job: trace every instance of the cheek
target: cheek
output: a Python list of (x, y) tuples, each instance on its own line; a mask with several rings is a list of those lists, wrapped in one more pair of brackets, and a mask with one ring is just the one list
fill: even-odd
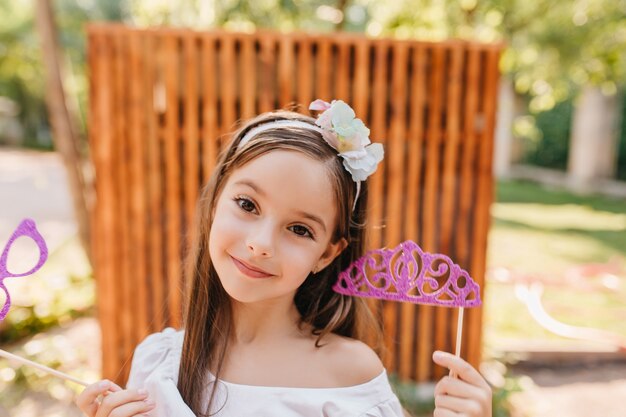
[(229, 210), (221, 205), (217, 205), (214, 215), (209, 238), (209, 252), (212, 257), (219, 254), (218, 251), (223, 250), (234, 241), (240, 238), (240, 231), (241, 227), (236, 219)]
[(321, 255), (318, 250), (313, 248), (309, 245), (299, 245), (292, 242), (285, 242), (285, 244), (281, 245), (281, 258), (289, 270), (298, 275), (304, 274), (304, 278), (305, 278), (318, 261), (318, 260)]

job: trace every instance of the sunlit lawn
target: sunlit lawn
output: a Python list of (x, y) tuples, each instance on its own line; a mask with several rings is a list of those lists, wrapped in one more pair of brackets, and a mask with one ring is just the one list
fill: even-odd
[[(499, 348), (513, 341), (536, 340), (556, 340), (560, 338), (549, 333), (536, 323), (516, 296), (513, 283), (495, 280), (502, 272), (493, 272), (493, 268), (506, 268), (517, 276), (526, 275), (548, 281), (559, 281), (558, 285), (546, 285), (542, 300), (547, 311), (556, 319), (569, 324), (603, 329), (626, 336), (626, 275), (626, 201), (599, 196), (583, 197), (525, 182), (500, 182), (497, 187), (496, 201), (491, 210), (493, 221), (489, 237), (488, 264), (492, 271), (486, 288), (485, 331), (487, 346)], [(613, 261), (620, 272), (613, 274), (601, 274), (580, 278), (572, 278), (571, 268), (589, 264), (607, 263)], [(572, 282), (565, 283), (567, 276)]]

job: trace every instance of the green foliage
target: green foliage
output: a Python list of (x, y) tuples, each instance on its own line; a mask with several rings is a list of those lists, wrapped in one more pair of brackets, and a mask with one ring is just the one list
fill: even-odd
[[(24, 130), (24, 146), (45, 149), (52, 149), (51, 135), (45, 103), (45, 79), (39, 37), (35, 25), (35, 2), (10, 1), (0, 3), (0, 90), (0, 95), (9, 98), (20, 106), (17, 118)], [(124, 16), (118, 2), (61, 0), (53, 3), (59, 34), (59, 40), (64, 54), (60, 59), (70, 77), (66, 80), (67, 100), (77, 102), (83, 122), (86, 106), (87, 91), (84, 24), (89, 20), (119, 20)], [(82, 122), (79, 127), (84, 137), (85, 126)]]
[(24, 2), (1, 2), (0, 7), (0, 13), (3, 17), (0, 21), (0, 96), (6, 96), (19, 105), (18, 121), (24, 127), (25, 145), (40, 147), (50, 147), (50, 139), (43, 96), (44, 89), (42, 69), (37, 37), (33, 29), (31, 9)]
[(567, 166), (570, 130), (572, 113), (573, 109), (572, 100), (567, 100), (559, 103), (552, 109), (538, 113), (535, 117), (535, 121), (536, 127), (540, 134), (538, 139), (530, 139), (526, 148), (525, 162), (535, 165), (558, 169), (565, 170)]
[(0, 332), (0, 343), (9, 343), (44, 331), (77, 318), (93, 314), (94, 301), (93, 286), (93, 276), (79, 277), (71, 276), (67, 281), (68, 289), (71, 285), (71, 291), (54, 291), (47, 293), (50, 297), (48, 308), (43, 308), (39, 305), (19, 306), (12, 306), (11, 314), (7, 316)]
[[(10, 314), (2, 321), (0, 329), (0, 344), (13, 342), (68, 322), (78, 317), (93, 314), (95, 298), (95, 287), (89, 264), (76, 237), (74, 237), (49, 254), (48, 259), (42, 268), (34, 275), (15, 284), (19, 286), (19, 291), (12, 292), (14, 296)], [(19, 294), (27, 294), (27, 297), (20, 298)], [(72, 259), (71, 263), (67, 263), (67, 259)]]
[(617, 178), (621, 180), (626, 180), (626, 99), (626, 89), (621, 94), (622, 98), (622, 102), (621, 121), (619, 129), (620, 135), (618, 139), (619, 140), (618, 147)]
[[(58, 0), (53, 2), (64, 53), (63, 60), (71, 75), (66, 85), (69, 99), (77, 103), (81, 113), (81, 133), (85, 131), (84, 123), (87, 95), (84, 24), (96, 20), (115, 20), (138, 26), (173, 25), (204, 30), (217, 27), (247, 31), (264, 28), (329, 32), (338, 29), (365, 33), (371, 36), (389, 36), (429, 40), (439, 40), (453, 37), (490, 42), (505, 42), (501, 64), (502, 71), (512, 78), (517, 92), (528, 97), (529, 112), (536, 115), (537, 126), (528, 126), (542, 137), (533, 142), (528, 160), (543, 166), (565, 167), (569, 127), (564, 124), (570, 102), (584, 85), (598, 85), (605, 94), (613, 94), (623, 88), (626, 76), (626, 0), (580, 0), (555, 2), (551, 0), (447, 0), (435, 2), (428, 0), (397, 0), (392, 2), (379, 0), (327, 1), (277, 0), (225, 0), (214, 2), (187, 0), (176, 2), (145, 0), (129, 0), (118, 2), (99, 0)], [(51, 148), (50, 135), (43, 98), (44, 87), (39, 45), (34, 25), (34, 2), (3, 2), (0, 6), (0, 55), (0, 96), (7, 96), (20, 105), (19, 119), (26, 131), (25, 142), (28, 146)], [(626, 178), (626, 162), (620, 162), (619, 178)], [(533, 115), (526, 120), (533, 122)]]
[(550, 109), (557, 103), (576, 94), (580, 86), (588, 84), (600, 86), (606, 94), (613, 94), (626, 78), (626, 18), (626, 0), (584, 0), (555, 2), (551, 0), (449, 0), (438, 2), (423, 0), (401, 0), (394, 2), (369, 2), (369, 8), (372, 19), (368, 26), (369, 33), (373, 35), (381, 34), (435, 40), (453, 37), (491, 42), (501, 41), (507, 44), (501, 63), (504, 74), (512, 74), (517, 92), (531, 96), (530, 109), (535, 112)]
[(504, 378), (504, 383), (501, 387), (493, 389), (493, 398), (492, 417), (510, 417), (513, 410), (510, 401), (511, 396), (516, 393), (523, 391), (522, 386), (518, 377), (514, 377), (506, 374)]
[(402, 382), (396, 374), (389, 374), (389, 380), (391, 385), (402, 405), (405, 409), (415, 416), (431, 415), (435, 407), (432, 391), (427, 385), (423, 385), (407, 382)]

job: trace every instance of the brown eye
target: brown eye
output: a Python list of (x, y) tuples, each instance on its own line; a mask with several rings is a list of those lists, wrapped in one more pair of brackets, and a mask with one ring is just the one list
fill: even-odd
[(254, 203), (250, 200), (246, 198), (239, 197), (234, 199), (238, 206), (243, 210), (247, 212), (252, 212), (256, 210)]
[(307, 227), (300, 225), (294, 225), (296, 226), (291, 226), (290, 228), (295, 234), (299, 236), (313, 238), (313, 234), (312, 233)]

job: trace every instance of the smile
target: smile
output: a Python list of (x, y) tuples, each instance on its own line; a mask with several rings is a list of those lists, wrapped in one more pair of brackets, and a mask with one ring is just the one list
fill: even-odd
[(231, 258), (236, 267), (245, 275), (252, 278), (268, 278), (274, 276), (273, 274), (270, 274), (262, 270), (257, 269), (252, 267), (237, 259), (231, 256)]

